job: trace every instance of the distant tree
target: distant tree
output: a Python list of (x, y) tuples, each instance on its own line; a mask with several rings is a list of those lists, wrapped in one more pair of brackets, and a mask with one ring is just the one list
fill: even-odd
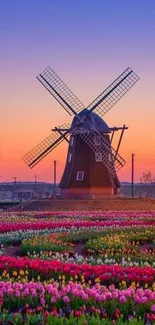
[(141, 183), (146, 185), (148, 187), (148, 191), (147, 196), (150, 196), (151, 194), (151, 185), (154, 184), (155, 184), (155, 177), (153, 176), (151, 171), (149, 171), (145, 173), (144, 171), (141, 177), (140, 176), (140, 181)]
[(143, 178), (141, 176), (140, 178), (140, 182), (142, 185), (143, 181)]
[(147, 185), (152, 184), (155, 182), (155, 177), (153, 176), (151, 171), (149, 171), (146, 173), (143, 172), (143, 174), (141, 178), (140, 179), (141, 182), (147, 184)]

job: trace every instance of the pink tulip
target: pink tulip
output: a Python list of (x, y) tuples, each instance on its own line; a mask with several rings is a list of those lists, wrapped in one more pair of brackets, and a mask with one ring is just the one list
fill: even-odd
[(112, 299), (118, 299), (118, 292), (114, 291), (112, 293)]
[(111, 300), (112, 298), (112, 293), (111, 292), (107, 292), (106, 294), (106, 298), (107, 300)]
[(144, 296), (144, 292), (143, 289), (138, 289), (136, 293), (137, 293), (140, 298)]
[(149, 297), (149, 300), (155, 300), (155, 292), (152, 292)]
[(141, 300), (139, 296), (137, 294), (135, 297), (135, 302), (139, 304)]
[(106, 300), (106, 296), (107, 295), (103, 294), (101, 296), (101, 301), (105, 301)]
[(8, 296), (12, 296), (14, 292), (15, 291), (11, 288), (10, 287), (7, 291)]
[(122, 303), (125, 303), (126, 301), (126, 297), (124, 296), (120, 296), (119, 300), (121, 304)]
[(35, 289), (33, 289), (31, 290), (31, 294), (33, 297), (37, 297), (37, 294)]
[(155, 312), (155, 305), (154, 303), (151, 307), (151, 311), (154, 312)]
[(83, 295), (83, 300), (86, 301), (88, 300), (89, 296), (86, 294)]
[(96, 301), (101, 301), (101, 296), (98, 294), (97, 293), (95, 297)]
[(16, 290), (15, 290), (15, 295), (16, 297), (20, 297), (20, 291)]
[(141, 304), (145, 304), (149, 301), (148, 300), (146, 296), (143, 296), (140, 301)]
[(64, 296), (63, 299), (63, 300), (65, 303), (69, 303), (69, 301), (70, 301), (68, 296)]
[(46, 302), (44, 298), (41, 298), (40, 301), (41, 305), (45, 305)]
[(55, 303), (56, 302), (56, 298), (54, 297), (55, 296), (51, 297), (51, 303)]

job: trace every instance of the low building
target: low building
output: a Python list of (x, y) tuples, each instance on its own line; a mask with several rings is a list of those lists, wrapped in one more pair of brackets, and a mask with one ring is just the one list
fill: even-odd
[(53, 196), (54, 187), (53, 184), (49, 183), (41, 182), (36, 183), (30, 182), (19, 182), (13, 183), (15, 182), (11, 183), (1, 183), (0, 186), (0, 201), (9, 200), (19, 200), (21, 201), (30, 200), (34, 198), (49, 198)]

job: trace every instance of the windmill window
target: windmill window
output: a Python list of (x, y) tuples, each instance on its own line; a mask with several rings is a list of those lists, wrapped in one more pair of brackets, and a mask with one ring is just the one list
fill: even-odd
[(95, 153), (95, 161), (98, 162), (102, 162), (102, 153)]
[(71, 162), (72, 154), (73, 153), (69, 153), (68, 158), (68, 162)]
[(95, 146), (96, 145), (100, 145), (101, 143), (101, 139), (99, 135), (97, 133), (94, 137)]
[(78, 171), (77, 174), (77, 178), (76, 179), (80, 181), (82, 181), (84, 177), (84, 172), (82, 171)]
[(112, 156), (110, 152), (108, 155), (109, 162), (112, 162)]
[(70, 144), (72, 147), (74, 142), (74, 137), (72, 136), (71, 135)]

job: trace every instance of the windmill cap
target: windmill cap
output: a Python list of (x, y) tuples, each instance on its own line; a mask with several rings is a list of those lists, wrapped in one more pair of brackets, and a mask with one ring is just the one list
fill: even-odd
[[(88, 114), (89, 110), (85, 109), (81, 111), (78, 115), (80, 117), (88, 115), (87, 122), (88, 120), (94, 127), (95, 129), (96, 127), (97, 131), (105, 133), (109, 133), (110, 131), (110, 130), (108, 126), (102, 118), (95, 113), (93, 112), (89, 113), (91, 114), (89, 116)], [(79, 119), (75, 116), (73, 119), (72, 123), (71, 128), (72, 129), (76, 128), (77, 119)]]

